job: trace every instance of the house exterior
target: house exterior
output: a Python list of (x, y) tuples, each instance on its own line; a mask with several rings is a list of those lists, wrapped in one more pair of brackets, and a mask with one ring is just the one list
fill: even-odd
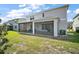
[(67, 13), (68, 5), (64, 5), (66, 6), (61, 6), (61, 7), (48, 10), (33, 14), (26, 16), (26, 20), (20, 20), (18, 21), (18, 25), (19, 27), (18, 28), (20, 32), (25, 32), (25, 33), (29, 32), (33, 34), (33, 35), (38, 34), (51, 35), (55, 37), (59, 36), (60, 35), (66, 35), (67, 27)]
[(73, 30), (75, 31), (79, 30), (79, 14), (77, 14), (73, 19)]
[(15, 18), (17, 19), (13, 19), (6, 22), (4, 23), (8, 25), (8, 30), (11, 30), (18, 31), (18, 20), (23, 20), (25, 18)]
[(8, 25), (8, 30), (11, 30), (18, 31), (18, 27), (17, 29), (18, 25), (15, 21), (16, 20), (10, 20), (5, 23), (6, 24)]

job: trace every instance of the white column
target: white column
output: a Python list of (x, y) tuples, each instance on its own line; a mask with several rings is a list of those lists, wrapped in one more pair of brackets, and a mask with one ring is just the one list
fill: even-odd
[(17, 24), (17, 31), (20, 32), (20, 24)]
[(17, 31), (19, 31), (19, 25), (17, 23)]
[(54, 37), (57, 37), (58, 35), (57, 28), (58, 30), (57, 26), (59, 26), (57, 24), (58, 20), (56, 18), (54, 21)]
[(32, 25), (32, 33), (34, 36), (35, 32), (35, 25), (33, 20)]

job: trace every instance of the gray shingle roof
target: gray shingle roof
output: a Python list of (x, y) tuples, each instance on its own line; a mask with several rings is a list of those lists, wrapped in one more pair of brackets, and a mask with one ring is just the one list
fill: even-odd
[(79, 14), (78, 14), (72, 19), (74, 19), (79, 16)]

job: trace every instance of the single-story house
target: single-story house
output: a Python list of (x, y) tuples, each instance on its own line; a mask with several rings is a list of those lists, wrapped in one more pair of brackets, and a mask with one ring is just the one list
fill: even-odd
[(17, 18), (10, 20), (4, 23), (8, 25), (8, 30), (11, 30), (18, 31), (18, 20), (23, 20), (25, 18)]
[(76, 31), (78, 30), (79, 32), (79, 14), (77, 14), (73, 19), (73, 30)]
[(18, 28), (20, 32), (24, 32), (27, 33), (28, 32), (34, 34), (32, 35), (38, 34), (51, 35), (55, 37), (59, 36), (60, 35), (66, 35), (67, 31), (67, 10), (69, 5), (66, 5), (56, 8), (43, 11), (33, 14), (26, 16), (26, 19), (24, 20), (19, 20), (18, 23)]

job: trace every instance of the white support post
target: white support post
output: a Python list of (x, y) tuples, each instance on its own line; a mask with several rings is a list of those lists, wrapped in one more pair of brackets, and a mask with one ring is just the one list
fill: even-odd
[(59, 26), (57, 24), (58, 20), (56, 18), (54, 21), (54, 37), (57, 37), (58, 35), (57, 28), (58, 30), (57, 26)]
[(32, 33), (34, 36), (35, 32), (35, 25), (33, 20), (32, 25)]
[(17, 23), (17, 32), (19, 32), (19, 25)]

